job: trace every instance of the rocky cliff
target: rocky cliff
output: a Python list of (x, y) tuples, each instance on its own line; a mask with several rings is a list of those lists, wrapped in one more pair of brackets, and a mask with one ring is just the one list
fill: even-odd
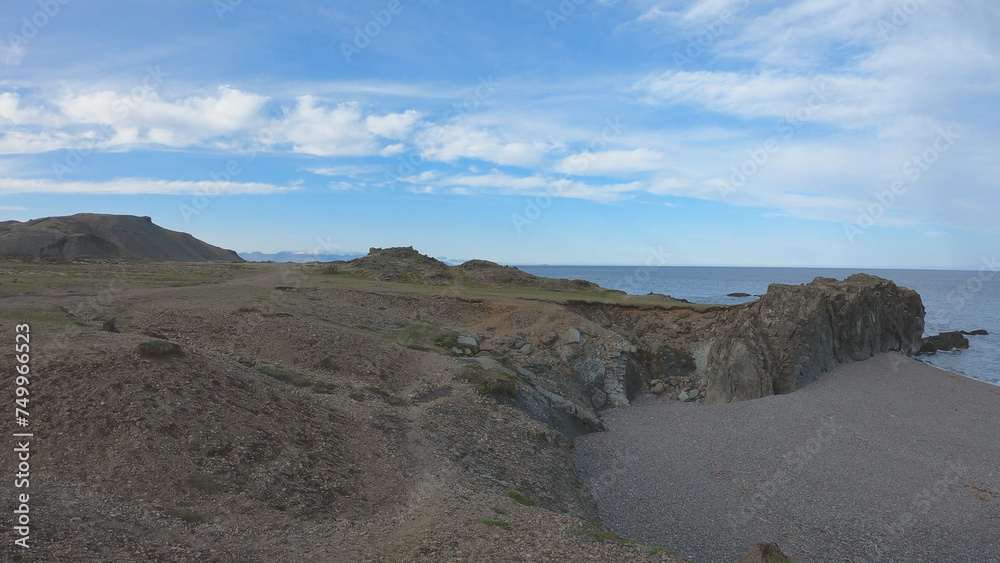
[(155, 260), (190, 261), (217, 261), (240, 262), (244, 261), (234, 252), (208, 244), (186, 233), (168, 230), (153, 224), (151, 218), (123, 215), (89, 214), (85, 213), (62, 217), (50, 217), (24, 222), (12, 221), (0, 222), (0, 255), (65, 260), (84, 258), (147, 258)]
[(839, 364), (868, 358), (879, 352), (898, 351), (909, 355), (919, 350), (924, 324), (924, 309), (919, 295), (914, 291), (896, 286), (893, 282), (865, 274), (855, 274), (842, 281), (819, 277), (808, 284), (795, 286), (772, 284), (761, 299), (738, 310), (731, 324), (723, 328), (710, 349), (706, 370), (708, 403), (732, 402), (791, 392)]

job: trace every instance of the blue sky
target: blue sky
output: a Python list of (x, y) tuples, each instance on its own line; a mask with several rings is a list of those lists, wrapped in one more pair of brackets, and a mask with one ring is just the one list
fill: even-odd
[(238, 251), (356, 252), (375, 246), (411, 245), (433, 256), (484, 258), (506, 263), (978, 268), (1000, 248), (1000, 143), (1000, 6), (987, 0), (846, 2), (831, 0), (593, 0), (476, 2), (416, 0), (340, 2), (226, 0), (44, 1), (4, 3), (0, 9), (0, 219), (20, 220), (81, 212), (151, 215), (156, 223)]

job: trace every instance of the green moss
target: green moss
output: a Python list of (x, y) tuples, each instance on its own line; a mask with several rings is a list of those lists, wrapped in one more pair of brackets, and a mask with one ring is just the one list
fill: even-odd
[(446, 332), (439, 334), (433, 338), (433, 343), (437, 346), (449, 350), (452, 348), (459, 348), (460, 346), (457, 340), (459, 336), (457, 332)]
[(257, 367), (257, 371), (265, 375), (267, 375), (279, 381), (299, 387), (308, 387), (310, 384), (310, 380), (299, 372), (279, 366), (267, 365), (262, 365)]
[(501, 520), (489, 519), (481, 519), (477, 521), (482, 524), (489, 525), (499, 527), (505, 530), (509, 530), (511, 525), (507, 522)]
[(495, 369), (487, 370), (477, 364), (466, 366), (462, 378), (474, 385), (479, 393), (483, 395), (491, 395), (498, 398), (512, 398), (517, 396), (517, 385), (523, 382), (518, 375)]
[(203, 492), (212, 493), (219, 492), (222, 488), (220, 484), (213, 479), (210, 475), (200, 473), (187, 476), (184, 480), (185, 485)]
[(502, 508), (496, 506), (492, 506), (494, 507), (491, 507), (491, 510), (498, 514), (502, 515), (506, 514), (506, 510)]
[(310, 388), (313, 392), (321, 394), (332, 394), (336, 390), (336, 386), (332, 384), (310, 378), (297, 371), (279, 366), (267, 365), (257, 366), (257, 371), (284, 383), (303, 388)]
[(574, 535), (588, 538), (594, 541), (607, 542), (623, 545), (636, 543), (634, 541), (622, 537), (610, 531), (605, 529), (593, 522), (586, 520), (581, 528), (573, 531)]
[(181, 347), (177, 344), (163, 340), (151, 340), (139, 344), (137, 348), (139, 355), (145, 357), (157, 357), (169, 355), (181, 354)]
[(193, 524), (204, 522), (205, 518), (197, 511), (190, 509), (181, 509), (173, 511), (173, 515), (181, 519), (185, 522)]
[(534, 506), (538, 504), (536, 500), (525, 494), (519, 491), (515, 490), (508, 490), (505, 494), (516, 502), (523, 505), (530, 506)]

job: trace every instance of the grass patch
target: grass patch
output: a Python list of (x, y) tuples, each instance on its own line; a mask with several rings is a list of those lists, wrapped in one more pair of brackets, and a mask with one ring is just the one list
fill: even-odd
[(509, 530), (511, 525), (507, 522), (501, 520), (489, 519), (481, 519), (477, 521), (482, 524), (499, 527), (505, 530)]
[(200, 523), (205, 521), (205, 518), (197, 511), (190, 509), (181, 509), (179, 510), (172, 511), (173, 515), (190, 524)]
[(306, 376), (297, 371), (278, 366), (267, 365), (257, 366), (257, 371), (284, 383), (303, 388), (310, 388), (313, 392), (323, 394), (332, 394), (336, 389), (335, 385), (313, 379)]
[(496, 513), (501, 515), (505, 515), (506, 514), (506, 510), (500, 507), (494, 506), (489, 508)]
[(405, 404), (405, 400), (394, 396), (389, 392), (377, 386), (366, 386), (359, 389), (354, 389), (348, 396), (352, 399), (359, 402), (363, 402), (368, 400), (374, 396), (379, 398), (391, 405), (398, 406)]
[(184, 484), (189, 487), (197, 490), (209, 493), (221, 492), (222, 486), (209, 475), (200, 473), (187, 476), (184, 480)]
[(622, 537), (615, 533), (605, 529), (593, 522), (586, 520), (581, 528), (573, 531), (574, 535), (587, 538), (596, 541), (613, 543), (623, 545), (634, 544), (634, 541)]
[(176, 355), (181, 353), (181, 348), (178, 344), (163, 340), (151, 340), (139, 344), (137, 350), (140, 356), (145, 357), (159, 357), (169, 355)]
[(457, 340), (459, 336), (457, 332), (445, 332), (437, 335), (433, 338), (433, 342), (436, 346), (450, 350), (453, 348), (461, 348)]
[(517, 383), (524, 383), (519, 376), (496, 369), (487, 370), (477, 364), (467, 366), (462, 378), (475, 386), (480, 395), (491, 395), (498, 398), (512, 398), (517, 396)]
[(528, 506), (534, 506), (538, 504), (536, 500), (525, 494), (519, 491), (515, 490), (508, 490), (505, 494), (516, 502), (523, 505)]

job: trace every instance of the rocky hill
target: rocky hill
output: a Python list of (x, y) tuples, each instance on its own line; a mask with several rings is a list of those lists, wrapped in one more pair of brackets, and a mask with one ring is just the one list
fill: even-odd
[(83, 258), (143, 258), (172, 261), (216, 261), (239, 262), (244, 261), (234, 252), (205, 243), (186, 233), (168, 230), (153, 224), (151, 218), (126, 215), (84, 214), (61, 217), (49, 217), (24, 222), (12, 221), (0, 222), (0, 255), (4, 256), (72, 260)]
[(461, 284), (479, 286), (508, 287), (529, 287), (551, 289), (579, 289), (598, 288), (597, 284), (582, 280), (566, 280), (538, 277), (511, 266), (505, 266), (486, 260), (470, 260), (454, 267), (417, 251), (412, 247), (371, 248), (367, 256), (340, 263), (337, 267), (344, 271), (360, 273), (370, 278), (382, 281), (413, 282), (435, 284)]

